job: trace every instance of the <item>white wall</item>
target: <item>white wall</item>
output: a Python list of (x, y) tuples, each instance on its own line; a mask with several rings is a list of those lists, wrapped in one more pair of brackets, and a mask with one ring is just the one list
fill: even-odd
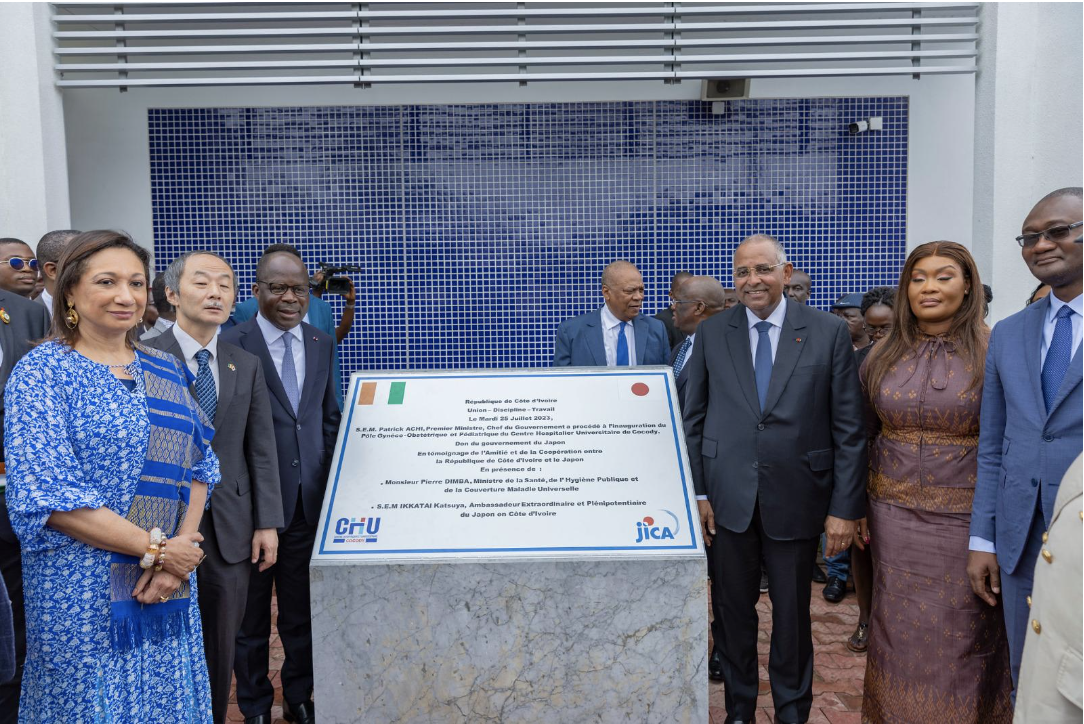
[(974, 225), (976, 254), (981, 273), (996, 289), (991, 318), (997, 320), (1018, 310), (1037, 283), (1022, 260), (1014, 237), (1020, 233), (1023, 220), (1036, 202), (1050, 191), (1067, 186), (1081, 186), (1084, 178), (1084, 130), (1081, 117), (1081, 94), (1084, 89), (1084, 72), (1081, 55), (1081, 29), (1084, 24), (1084, 5), (1078, 2), (1061, 3), (985, 3), (982, 8), (982, 36), (976, 105)]
[(0, 3), (0, 155), (0, 236), (20, 238), (34, 247), (43, 233), (49, 230), (68, 228), (70, 224), (64, 121), (61, 93), (55, 86), (52, 68), (52, 50), (50, 8), (46, 3)]
[[(147, 109), (160, 107), (283, 106), (506, 102), (657, 100), (700, 98), (700, 83), (687, 81), (674, 86), (658, 82), (624, 82), (602, 87), (587, 83), (540, 83), (522, 87), (503, 84), (483, 84), (382, 87), (364, 90), (339, 87), (168, 89), (135, 89), (126, 93), (104, 90), (65, 90), (72, 217), (76, 228), (123, 228), (147, 246), (152, 246)], [(752, 96), (766, 98), (905, 95), (910, 97), (910, 141), (908, 199), (908, 247), (934, 239), (950, 239), (970, 244), (972, 196), (974, 77), (965, 75), (894, 78), (758, 80), (752, 84)]]

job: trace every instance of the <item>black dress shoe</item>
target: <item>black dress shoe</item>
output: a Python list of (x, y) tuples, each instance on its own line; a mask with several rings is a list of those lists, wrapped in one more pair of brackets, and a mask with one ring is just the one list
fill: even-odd
[(803, 724), (805, 723), (793, 722), (781, 719), (777, 716), (773, 717), (774, 724)]
[(721, 654), (716, 648), (712, 653), (709, 659), (708, 666), (709, 679), (716, 681), (723, 681), (722, 662)]
[(846, 586), (844, 581), (836, 577), (832, 577), (828, 581), (823, 590), (823, 597), (828, 601), (832, 603), (838, 603), (842, 601), (846, 593)]
[(273, 724), (270, 712), (259, 715), (245, 718), (245, 724)]
[(828, 580), (827, 576), (824, 571), (819, 565), (815, 564), (812, 578), (813, 582), (818, 583), (826, 583)]
[(299, 704), (291, 705), (284, 701), (283, 704), (283, 718), (288, 722), (293, 722), (297, 724), (315, 724), (316, 720), (314, 710), (314, 705), (312, 701), (307, 701)]

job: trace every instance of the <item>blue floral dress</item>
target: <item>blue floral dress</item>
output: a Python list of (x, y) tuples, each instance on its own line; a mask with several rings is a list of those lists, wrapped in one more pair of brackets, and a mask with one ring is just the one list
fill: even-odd
[[(45, 525), (52, 511), (107, 507), (123, 517), (128, 514), (147, 455), (151, 427), (143, 371), (138, 357), (132, 370), (135, 384), (124, 385), (109, 369), (52, 340), (37, 347), (21, 359), (11, 374), (5, 393), (5, 422), (10, 516), (22, 548), (28, 651), (21, 693), (20, 722), (171, 724), (212, 722), (211, 702), (194, 573), (190, 577), (189, 613), (182, 634), (157, 641), (145, 640), (125, 651), (110, 645), (111, 553), (83, 543)], [(218, 461), (208, 445), (201, 443), (191, 475), (211, 488), (220, 480)], [(170, 355), (140, 347), (141, 351), (165, 365), (173, 365), (184, 379), (178, 363)]]

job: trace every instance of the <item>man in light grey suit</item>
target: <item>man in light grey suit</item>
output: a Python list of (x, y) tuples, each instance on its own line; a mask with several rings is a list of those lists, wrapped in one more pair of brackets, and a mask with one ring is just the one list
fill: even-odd
[(666, 365), (671, 352), (665, 325), (657, 319), (640, 314), (645, 289), (642, 277), (638, 269), (629, 261), (619, 260), (611, 263), (602, 271), (601, 288), (605, 303), (601, 308), (564, 321), (559, 326), (556, 337), (553, 366), (605, 366)]
[(1084, 212), (1081, 187), (1059, 189), (1046, 196), (1029, 212), (1017, 241), (1032, 275), (1052, 288), (1048, 296), (998, 323), (992, 332), (986, 357), (978, 452), (978, 470), (970, 530), (971, 538), (967, 570), (974, 593), (993, 607), (1001, 596), (1008, 635), (1013, 683), (1017, 685), (1024, 641), (1030, 618), (1028, 600), (1032, 590), (1035, 563), (1041, 550), (1043, 533), (1049, 526), (1062, 476), (1082, 450), (1082, 289), (1082, 246), (1079, 242)]
[(218, 724), (226, 720), (235, 654), (235, 641), (245, 613), (251, 566), (256, 563), (262, 571), (276, 563), (278, 544), (277, 529), (284, 524), (276, 444), (267, 386), (259, 358), (218, 338), (219, 326), (228, 318), (235, 294), (235, 276), (228, 262), (213, 253), (197, 251), (186, 254), (171, 263), (164, 275), (168, 300), (176, 309), (176, 324), (146, 344), (177, 356), (193, 374), (193, 394), (216, 428), (212, 446), (221, 464), (222, 483), (213, 490), (209, 513), (203, 517), (200, 528), (207, 557), (199, 572), (199, 601), (212, 694), (213, 720)]
[(683, 412), (690, 466), (706, 541), (713, 549), (714, 578), (720, 582), (723, 614), (722, 668), (728, 723), (754, 721), (758, 692), (758, 604), (762, 555), (769, 581), (773, 624), (768, 670), (777, 723), (807, 722), (812, 704), (813, 654), (810, 601), (815, 548), (822, 530), (827, 535), (826, 556), (832, 556), (850, 545), (857, 520), (865, 514), (864, 476), (866, 456), (861, 394), (849, 332), (842, 319), (786, 299), (783, 292), (792, 270), (777, 239), (759, 234), (743, 241), (734, 254), (734, 278), (741, 304), (701, 322), (692, 347)]
[[(0, 494), (0, 568), (12, 605), (15, 643), (16, 670), (14, 679), (0, 685), (0, 724), (15, 724), (18, 717), (22, 671), (26, 653), (25, 613), (23, 602), (21, 555), (18, 539), (11, 528), (4, 496)], [(4, 388), (13, 368), (20, 358), (31, 349), (32, 342), (42, 338), (48, 333), (50, 322), (48, 314), (41, 304), (0, 287), (0, 462), (3, 458)]]

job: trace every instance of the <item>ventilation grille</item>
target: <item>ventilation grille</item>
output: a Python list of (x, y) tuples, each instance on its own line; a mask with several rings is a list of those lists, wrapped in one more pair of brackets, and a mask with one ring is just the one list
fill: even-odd
[(977, 3), (682, 4), (660, 2), (633, 4), (573, 3), (362, 3), (151, 5), (121, 3), (116, 5), (54, 4), (56, 70), (59, 87), (217, 86), (246, 85), (349, 84), (363, 88), (387, 83), (592, 81), (647, 80), (675, 83), (686, 79), (913, 75), (975, 72)]

